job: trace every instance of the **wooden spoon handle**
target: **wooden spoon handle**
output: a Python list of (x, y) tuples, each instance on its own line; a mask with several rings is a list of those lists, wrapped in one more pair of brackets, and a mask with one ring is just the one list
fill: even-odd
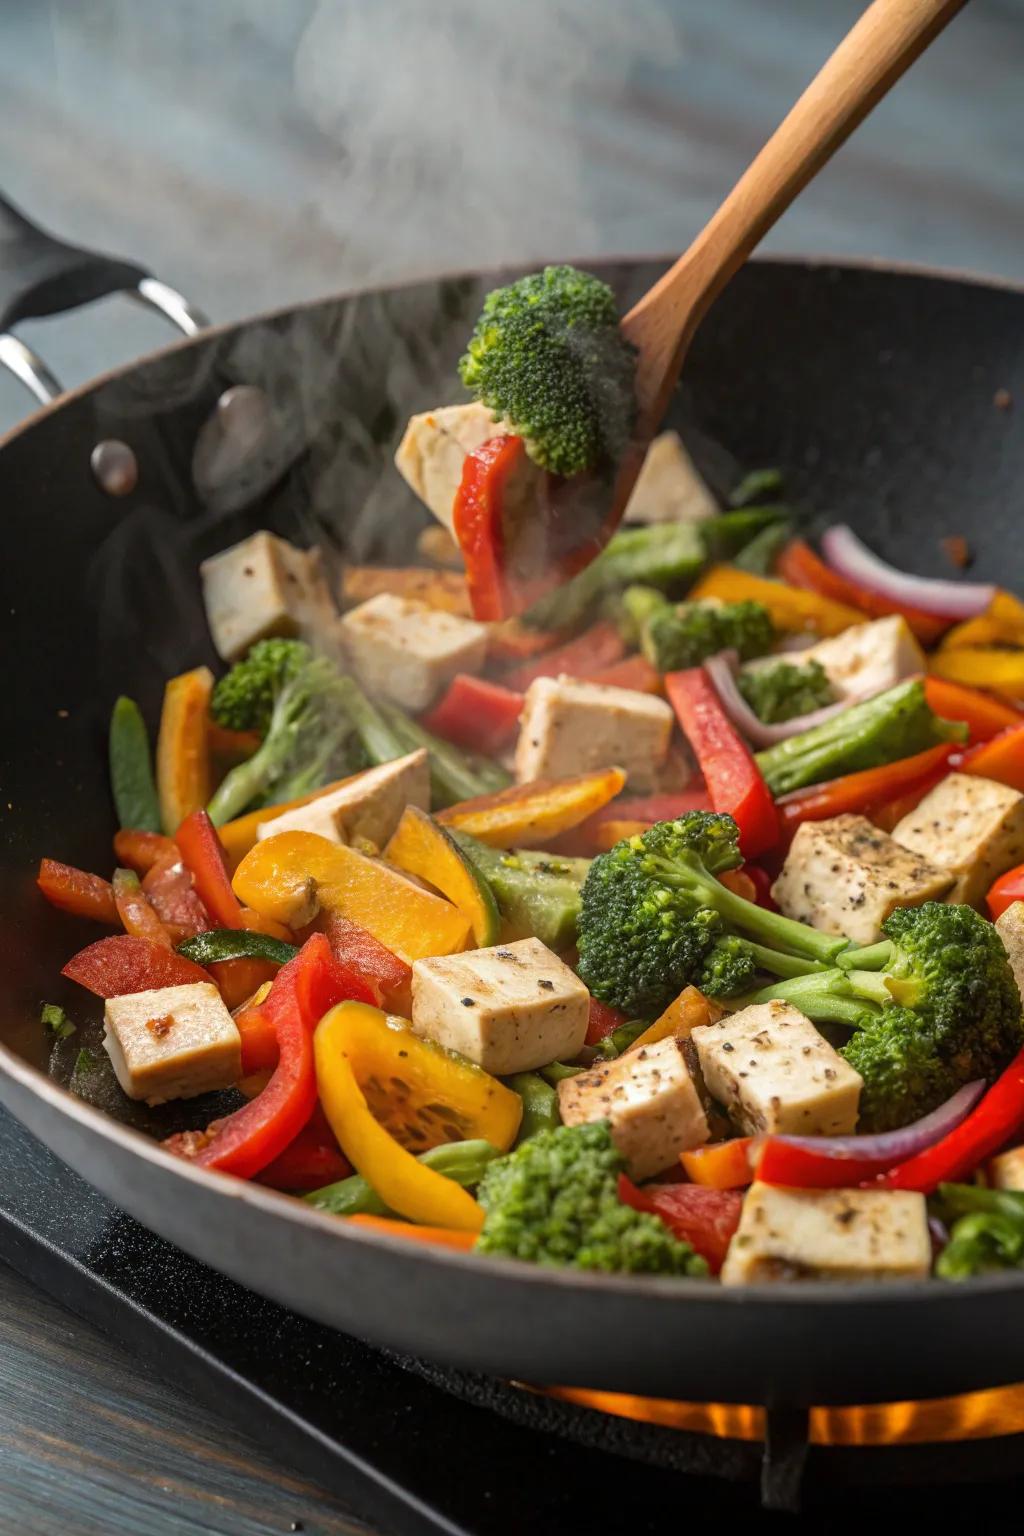
[(874, 0), (819, 72), (693, 244), (623, 320), (623, 331), (641, 350), (636, 381), (640, 418), (653, 428), (661, 418), (693, 332), (711, 302), (803, 188), (967, 0)]

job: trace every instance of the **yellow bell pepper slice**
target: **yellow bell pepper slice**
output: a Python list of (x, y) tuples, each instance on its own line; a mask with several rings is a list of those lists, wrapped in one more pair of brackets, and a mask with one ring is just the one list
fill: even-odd
[(419, 886), (386, 863), (310, 832), (283, 832), (256, 843), (237, 868), (231, 884), (242, 902), (262, 915), (290, 925), (308, 905), (311, 884), (319, 907), (356, 921), (409, 965), (419, 958), (456, 953), (468, 946), (471, 931), (468, 919), (451, 902)]
[(694, 1028), (714, 1023), (723, 1016), (724, 1010), (694, 987), (688, 985), (651, 1026), (637, 1037), (627, 1052), (651, 1045), (669, 1037), (688, 1039)]
[(483, 1224), (483, 1208), (463, 1187), (421, 1163), (415, 1153), (451, 1140), (484, 1138), (504, 1152), (513, 1142), (522, 1112), (522, 1099), (483, 1070), (418, 1037), (402, 1023), (363, 1003), (343, 1002), (321, 1019), (313, 1039), (320, 1101), (344, 1154), (390, 1208), (408, 1219), (428, 1225), (477, 1232)]
[(578, 825), (611, 801), (625, 785), (626, 775), (617, 767), (597, 772), (555, 780), (539, 780), (461, 802), (439, 813), (436, 819), (442, 824), (455, 827), (493, 847), (505, 849), (541, 845)]
[(1024, 699), (1024, 650), (1013, 651), (991, 647), (966, 647), (961, 649), (941, 650), (929, 658), (929, 670), (935, 675), (950, 681), (983, 688), (1009, 698), (1014, 701)]
[(156, 778), (162, 823), (165, 833), (172, 836), (187, 816), (206, 805), (212, 792), (208, 740), (208, 707), (214, 684), (213, 675), (206, 666), (169, 679), (165, 687), (156, 751)]
[(726, 602), (755, 601), (767, 608), (777, 628), (787, 632), (814, 632), (822, 636), (833, 636), (854, 625), (866, 622), (866, 614), (854, 608), (814, 592), (790, 586), (780, 581), (758, 576), (728, 565), (720, 564), (710, 568), (688, 595), (690, 600), (713, 598)]
[(384, 858), (394, 865), (430, 883), (452, 902), (470, 922), (476, 946), (486, 947), (497, 943), (500, 929), (500, 914), (492, 891), (485, 878), (474, 866), (444, 828), (418, 807), (409, 805), (406, 809), (384, 852)]
[(999, 589), (984, 614), (957, 625), (946, 634), (941, 645), (942, 651), (985, 646), (1007, 646), (1024, 647), (1024, 603), (1009, 592)]

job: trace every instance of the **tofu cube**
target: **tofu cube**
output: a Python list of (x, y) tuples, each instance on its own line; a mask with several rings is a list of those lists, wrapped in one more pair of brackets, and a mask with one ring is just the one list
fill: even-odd
[(681, 521), (698, 522), (716, 515), (719, 509), (716, 500), (701, 477), (677, 432), (670, 430), (659, 434), (650, 444), (624, 514), (624, 522), (646, 524)]
[(442, 525), (451, 530), (454, 498), (460, 484), (465, 457), (493, 437), (508, 435), (510, 429), (495, 419), (491, 410), (477, 402), (443, 407), (411, 417), (395, 455), (396, 467), (411, 488)]
[(394, 832), (405, 808), (410, 804), (426, 811), (430, 804), (430, 780), (429, 755), (424, 748), (404, 757), (359, 773), (334, 790), (259, 824), (256, 838), (263, 839), (287, 831), (312, 832), (336, 842), (368, 841), (381, 849)]
[(800, 652), (797, 661), (817, 660), (825, 671), (837, 696), (842, 699), (866, 696), (887, 690), (906, 678), (926, 670), (926, 658), (918, 642), (904, 619), (899, 614), (851, 627)]
[(992, 1188), (1014, 1191), (1024, 1191), (1024, 1146), (1020, 1146), (994, 1157), (987, 1166), (987, 1182)]
[(733, 1237), (720, 1276), (724, 1286), (819, 1279), (832, 1281), (925, 1278), (931, 1270), (932, 1251), (924, 1196), (916, 1192), (877, 1190), (796, 1190), (754, 1183), (744, 1199), (739, 1227)]
[(680, 1153), (706, 1143), (710, 1135), (694, 1053), (688, 1042), (671, 1036), (560, 1082), (558, 1090), (560, 1111), (564, 1124), (573, 1125), (608, 1120), (615, 1145), (626, 1159), (631, 1178), (646, 1179), (675, 1163)]
[(586, 987), (559, 958), (535, 937), (506, 945), (417, 960), (412, 967), (412, 1026), (415, 1032), (463, 1055), (496, 1076), (533, 1070), (554, 1060), (575, 1056), (584, 1045), (591, 1001)]
[(1024, 1002), (1024, 902), (1016, 901), (1002, 913), (994, 925), (1006, 951), (1019, 990)]
[(1024, 860), (1024, 795), (998, 782), (976, 776), (952, 772), (894, 827), (892, 835), (896, 842), (953, 873), (955, 882), (947, 900), (979, 906), (995, 878)]
[(104, 1045), (122, 1089), (130, 1098), (156, 1105), (177, 1098), (187, 1098), (233, 1085), (241, 1076), (241, 1042), (239, 1031), (213, 983), (196, 983), (113, 997), (106, 1000)]
[(482, 624), (431, 608), (426, 604), (382, 593), (347, 613), (338, 623), (336, 631), (352, 667), (368, 691), (383, 696), (412, 712), (426, 709), (459, 672), (478, 672), (486, 659), (487, 629)]
[(747, 1007), (714, 1023), (695, 1028), (690, 1036), (696, 1048), (703, 1077), (710, 1094), (722, 1104), (735, 1124), (746, 1134), (838, 1135), (855, 1130), (862, 1080), (797, 1008), (778, 1000)]
[(771, 891), (784, 914), (830, 934), (845, 934), (859, 944), (870, 945), (881, 938), (881, 924), (897, 906), (916, 906), (928, 900), (942, 900), (953, 885), (952, 874), (905, 848), (861, 815), (843, 815), (824, 821), (803, 823), (796, 833), (781, 872)]
[(262, 531), (204, 561), (200, 568), (207, 618), (216, 649), (225, 661), (234, 662), (258, 640), (271, 636), (327, 632), (337, 613), (323, 573), (319, 549), (301, 550), (269, 532)]
[(652, 788), (658, 772), (668, 756), (674, 721), (672, 710), (664, 700), (632, 690), (583, 682), (565, 676), (536, 679), (528, 688), (520, 721), (520, 730), (515, 757), (515, 774), (518, 782), (565, 777), (617, 766), (626, 771), (630, 788), (641, 792)]

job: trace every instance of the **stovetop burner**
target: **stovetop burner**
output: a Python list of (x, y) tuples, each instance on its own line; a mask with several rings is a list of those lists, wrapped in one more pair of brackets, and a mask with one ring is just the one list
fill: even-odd
[[(581, 1401), (389, 1354), (291, 1314), (195, 1262), (118, 1211), (0, 1111), (0, 1216), (3, 1257), (62, 1301), (133, 1348), (160, 1372), (219, 1409), (390, 1536), (521, 1536), (522, 1530), (662, 1533), (679, 1513), (754, 1516), (759, 1508), (822, 1511), (842, 1487), (844, 1512), (920, 1518), (931, 1500), (946, 1519), (962, 1512), (976, 1522), (1005, 1505), (1006, 1481), (1024, 1471), (1024, 1434), (900, 1446), (810, 1444), (811, 1424), (802, 1412), (725, 1410), (717, 1434), (679, 1426), (694, 1419), (668, 1405), (579, 1393)], [(653, 1407), (666, 1422), (653, 1423), (640, 1416)]]

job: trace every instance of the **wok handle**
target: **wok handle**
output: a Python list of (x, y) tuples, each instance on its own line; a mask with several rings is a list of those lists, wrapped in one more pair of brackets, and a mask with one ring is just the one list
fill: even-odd
[(0, 192), (0, 364), (12, 372), (44, 404), (61, 394), (63, 388), (40, 357), (11, 331), (18, 322), (61, 313), (115, 293), (125, 293), (160, 313), (186, 335), (193, 335), (208, 324), (206, 317), (183, 297), (137, 263), (68, 243), (39, 227)]

